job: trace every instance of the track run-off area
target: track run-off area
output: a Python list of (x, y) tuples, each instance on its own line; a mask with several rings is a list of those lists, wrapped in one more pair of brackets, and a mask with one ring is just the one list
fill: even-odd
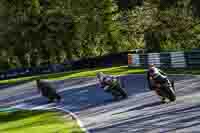
[(161, 104), (159, 97), (154, 92), (149, 90), (148, 87), (145, 75), (137, 75), (128, 75), (120, 77), (129, 96), (128, 99), (117, 101), (113, 101), (111, 95), (104, 92), (98, 85), (96, 78), (83, 78), (71, 79), (59, 81), (55, 81), (50, 84), (54, 85), (58, 90), (59, 94), (63, 97), (63, 101), (60, 103), (47, 104), (47, 99), (38, 94), (35, 82), (26, 83), (0, 89), (0, 106), (11, 106), (21, 108), (37, 109), (56, 108), (72, 112), (81, 122), (81, 126), (91, 133), (200, 133), (200, 76), (191, 76), (181, 75), (175, 76), (171, 75), (170, 78), (175, 80), (175, 84), (177, 99), (176, 101), (165, 104)]

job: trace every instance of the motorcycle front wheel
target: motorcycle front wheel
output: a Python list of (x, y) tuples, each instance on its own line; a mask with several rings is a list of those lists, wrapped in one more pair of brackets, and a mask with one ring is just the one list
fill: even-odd
[(168, 86), (164, 88), (165, 94), (167, 98), (171, 101), (175, 101), (176, 99), (175, 91), (174, 91), (172, 87)]

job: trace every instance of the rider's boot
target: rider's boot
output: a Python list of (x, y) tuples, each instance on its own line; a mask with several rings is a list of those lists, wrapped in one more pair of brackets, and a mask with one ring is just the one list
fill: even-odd
[(128, 97), (127, 93), (123, 90), (121, 90), (121, 94), (123, 99), (129, 98)]

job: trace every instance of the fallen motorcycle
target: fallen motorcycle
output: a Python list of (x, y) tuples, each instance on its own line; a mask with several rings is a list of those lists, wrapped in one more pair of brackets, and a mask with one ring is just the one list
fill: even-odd
[(36, 82), (37, 84), (37, 88), (38, 90), (41, 94), (43, 96), (47, 98), (48, 98), (49, 101), (47, 102), (50, 103), (54, 102), (54, 100), (58, 100), (56, 101), (59, 102), (61, 101), (61, 96), (57, 93), (55, 88), (50, 85), (49, 83), (40, 81), (41, 80), (37, 80)]

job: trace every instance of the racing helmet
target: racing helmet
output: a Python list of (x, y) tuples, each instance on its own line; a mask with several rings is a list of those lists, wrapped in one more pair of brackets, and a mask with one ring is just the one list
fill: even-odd
[(105, 77), (105, 74), (102, 72), (98, 72), (97, 74), (97, 78), (101, 80)]

